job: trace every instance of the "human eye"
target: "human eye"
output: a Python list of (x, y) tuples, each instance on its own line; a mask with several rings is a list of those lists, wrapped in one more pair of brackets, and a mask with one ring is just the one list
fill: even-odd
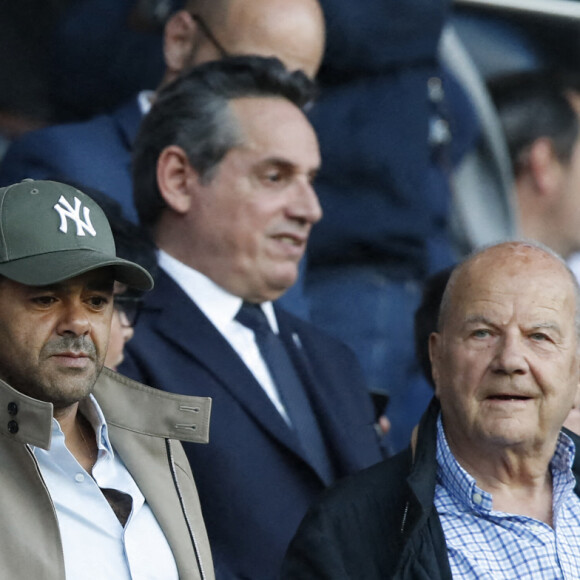
[(291, 164), (279, 160), (275, 160), (262, 164), (258, 169), (258, 175), (261, 182), (265, 184), (266, 187), (276, 187), (276, 188), (285, 186), (287, 182), (289, 182), (293, 174), (293, 168)]
[(111, 302), (111, 298), (109, 296), (99, 295), (93, 295), (88, 297), (86, 301), (92, 309), (97, 311), (104, 310), (109, 303)]
[(536, 331), (529, 334), (530, 337), (534, 342), (543, 343), (549, 342), (553, 342), (552, 337), (548, 334), (549, 333)]
[(42, 295), (38, 296), (33, 296), (31, 299), (32, 303), (39, 307), (46, 308), (50, 306), (56, 302), (56, 298), (51, 295)]
[(478, 328), (474, 330), (473, 330), (471, 334), (474, 338), (480, 339), (485, 338), (491, 336), (491, 332), (489, 329), (483, 328)]
[(283, 172), (276, 168), (272, 168), (264, 172), (263, 176), (263, 180), (271, 184), (277, 184), (283, 181)]

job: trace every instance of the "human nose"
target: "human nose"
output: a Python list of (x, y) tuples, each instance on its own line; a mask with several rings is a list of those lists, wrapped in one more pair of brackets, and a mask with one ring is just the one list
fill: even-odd
[(493, 371), (510, 375), (515, 374), (525, 374), (528, 368), (527, 361), (525, 355), (525, 346), (520, 336), (509, 333), (504, 335), (497, 345), (497, 350), (493, 362)]
[(58, 326), (57, 332), (61, 335), (71, 334), (75, 336), (80, 336), (88, 334), (91, 328), (91, 324), (89, 316), (85, 306), (80, 300), (73, 299), (63, 303), (62, 312)]
[(294, 218), (310, 224), (314, 224), (322, 218), (323, 212), (317, 195), (310, 181), (306, 181), (306, 183), (302, 183), (297, 187), (296, 194), (290, 207), (290, 212)]

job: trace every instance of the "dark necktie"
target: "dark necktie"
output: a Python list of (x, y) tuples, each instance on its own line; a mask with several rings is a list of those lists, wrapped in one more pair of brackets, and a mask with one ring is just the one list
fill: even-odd
[(331, 483), (334, 479), (331, 463), (316, 419), (302, 383), (290, 358), (283, 342), (279, 336), (273, 332), (260, 305), (244, 302), (236, 316), (236, 320), (254, 332), (255, 338), (262, 357), (265, 362), (276, 385), (289, 417), (303, 450), (318, 473), (327, 484)]

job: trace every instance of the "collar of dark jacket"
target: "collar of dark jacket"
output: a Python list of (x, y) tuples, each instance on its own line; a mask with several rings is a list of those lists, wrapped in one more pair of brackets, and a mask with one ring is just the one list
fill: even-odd
[(441, 409), (438, 399), (433, 397), (418, 426), (414, 429), (410, 447), (411, 466), (407, 481), (409, 492), (408, 502), (405, 511), (405, 520), (401, 527), (401, 532), (405, 535), (409, 535), (418, 526), (422, 525), (429, 516), (433, 508), (433, 501), (437, 475), (436, 452), (437, 437), (436, 432), (437, 418)]

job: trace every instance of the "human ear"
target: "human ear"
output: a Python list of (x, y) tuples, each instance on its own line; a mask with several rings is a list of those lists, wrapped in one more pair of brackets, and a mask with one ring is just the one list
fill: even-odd
[(189, 13), (184, 10), (180, 10), (173, 15), (167, 22), (164, 29), (164, 43), (163, 47), (166, 66), (172, 76), (176, 76), (191, 65), (193, 53), (197, 37), (197, 26)]
[(174, 145), (170, 145), (164, 149), (159, 156), (157, 164), (157, 181), (160, 193), (168, 207), (177, 213), (184, 214), (190, 209), (192, 201), (191, 195), (191, 191), (192, 184), (198, 183), (198, 174), (191, 166), (185, 152), (181, 147)]
[(552, 141), (548, 138), (539, 138), (534, 141), (531, 146), (528, 155), (528, 170), (536, 186), (536, 190), (548, 200), (558, 195), (563, 168), (561, 163), (555, 153)]

